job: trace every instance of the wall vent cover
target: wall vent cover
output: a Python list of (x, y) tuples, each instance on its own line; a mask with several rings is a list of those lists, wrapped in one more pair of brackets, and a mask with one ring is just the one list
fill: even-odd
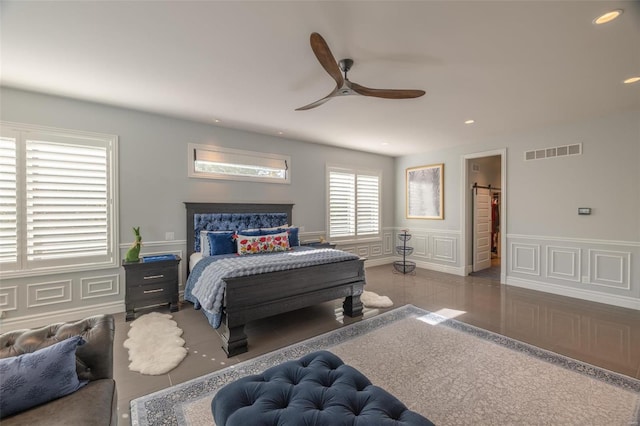
[(551, 147), (543, 149), (533, 150), (525, 152), (525, 161), (544, 159), (576, 155), (582, 155), (582, 143), (577, 144), (567, 145), (563, 146)]

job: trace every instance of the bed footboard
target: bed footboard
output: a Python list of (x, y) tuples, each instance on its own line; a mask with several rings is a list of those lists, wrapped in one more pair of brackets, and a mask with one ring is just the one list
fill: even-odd
[(225, 304), (225, 314), (218, 332), (223, 342), (223, 348), (229, 358), (248, 351), (247, 337), (243, 329), (247, 322), (341, 298), (345, 299), (343, 303), (344, 314), (351, 317), (362, 316), (363, 308), (360, 298), (365, 286), (364, 269), (364, 258), (335, 263), (312, 266), (306, 268), (267, 273), (258, 275), (226, 279)]

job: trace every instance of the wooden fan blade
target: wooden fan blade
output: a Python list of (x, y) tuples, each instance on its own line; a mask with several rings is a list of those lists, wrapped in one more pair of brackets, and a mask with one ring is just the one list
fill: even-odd
[(328, 101), (331, 98), (335, 96), (338, 91), (338, 87), (336, 87), (331, 93), (323, 98), (302, 107), (296, 109), (295, 111), (298, 111), (311, 109), (321, 105)]
[(368, 96), (390, 99), (399, 99), (416, 98), (425, 95), (426, 92), (422, 90), (414, 90), (392, 89), (374, 89), (365, 87), (352, 82), (351, 82), (350, 86), (352, 90), (356, 92), (361, 95)]
[(320, 63), (327, 72), (336, 82), (338, 87), (342, 86), (344, 79), (339, 68), (339, 67), (326, 42), (320, 34), (313, 32), (310, 37), (310, 45), (315, 55)]

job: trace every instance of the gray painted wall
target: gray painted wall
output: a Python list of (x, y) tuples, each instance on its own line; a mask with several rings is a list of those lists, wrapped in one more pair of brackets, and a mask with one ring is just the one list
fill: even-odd
[[(421, 266), (464, 274), (471, 261), (461, 246), (462, 196), (462, 156), (470, 154), (507, 148), (507, 192), (502, 194), (505, 201), (507, 242), (502, 260), (507, 262), (506, 283), (640, 309), (640, 111), (632, 111), (580, 122), (546, 128), (486, 141), (481, 144), (396, 158), (396, 226), (411, 228), (426, 244), (415, 249), (424, 256), (414, 255)], [(405, 214), (405, 168), (434, 163), (445, 163), (445, 220), (407, 220)], [(582, 155), (524, 161), (524, 151), (582, 142)], [(431, 244), (433, 237), (445, 234), (452, 238), (451, 245), (460, 256), (442, 256), (436, 244)], [(577, 207), (592, 207), (592, 216), (578, 216)]]
[[(186, 230), (184, 202), (291, 202), (295, 204), (293, 214), (295, 224), (304, 227), (303, 236), (317, 237), (326, 231), (325, 168), (327, 163), (382, 171), (382, 229), (392, 227), (394, 223), (394, 159), (389, 157), (242, 131), (120, 108), (2, 87), (0, 94), (0, 119), (6, 121), (118, 135), (119, 139), (119, 241), (122, 254), (133, 240), (132, 227), (140, 225), (144, 243), (142, 253), (172, 252), (186, 254)], [(6, 312), (5, 324), (19, 317), (29, 317), (36, 321), (50, 317), (53, 312), (69, 312), (80, 309), (78, 316), (88, 305), (95, 304), (103, 310), (123, 311), (124, 281), (119, 269), (72, 274), (34, 277), (27, 279), (3, 280), (0, 290), (12, 302), (0, 308)], [(291, 184), (273, 184), (187, 178), (188, 143), (209, 144), (240, 149), (290, 155), (292, 160), (291, 171)], [(45, 288), (47, 282), (57, 282), (56, 287), (63, 289), (45, 306), (33, 302), (33, 295), (28, 293), (27, 284), (39, 283)], [(99, 288), (91, 284), (86, 275), (106, 277), (105, 291), (87, 298), (87, 288)], [(384, 251), (353, 244), (346, 248), (356, 252), (382, 257)], [(174, 232), (175, 241), (165, 241), (165, 232)], [(186, 259), (182, 264), (182, 277), (186, 271)]]
[[(185, 253), (185, 212), (182, 201), (294, 202), (294, 221), (313, 237), (325, 232), (325, 167), (327, 163), (383, 170), (382, 242), (346, 245), (340, 247), (383, 262), (392, 259), (397, 230), (408, 227), (413, 233), (414, 258), (419, 266), (464, 275), (470, 262), (464, 249), (462, 179), (463, 155), (507, 148), (507, 190), (502, 196), (505, 203), (507, 243), (503, 248), (502, 262), (506, 262), (505, 283), (640, 309), (640, 121), (640, 110), (587, 121), (530, 131), (477, 144), (393, 159), (388, 157), (230, 129), (109, 106), (5, 88), (0, 90), (0, 120), (119, 135), (119, 217), (121, 254), (132, 240), (131, 226), (141, 226), (145, 253)], [(119, 269), (1, 280), (0, 289), (1, 310), (5, 311), (2, 328), (13, 325), (30, 326), (78, 317), (95, 312), (122, 312), (125, 282)], [(292, 156), (292, 183), (288, 185), (189, 179), (187, 175), (187, 143), (213, 144), (228, 147), (285, 154)], [(407, 220), (405, 216), (405, 168), (444, 162), (444, 220)], [(525, 162), (524, 151), (574, 143), (583, 143), (583, 155)], [(578, 217), (577, 207), (592, 207), (593, 215)], [(174, 232), (176, 241), (165, 241), (165, 232)], [(46, 304), (37, 300), (38, 294), (47, 294)], [(182, 278), (187, 266), (182, 262)]]

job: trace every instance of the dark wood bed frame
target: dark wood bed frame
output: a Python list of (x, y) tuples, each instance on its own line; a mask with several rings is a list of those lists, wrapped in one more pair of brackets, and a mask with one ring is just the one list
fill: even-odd
[[(244, 331), (244, 325), (250, 321), (268, 317), (344, 297), (343, 307), (345, 315), (353, 317), (362, 315), (363, 306), (360, 299), (365, 284), (364, 267), (364, 258), (348, 261), (242, 277), (227, 279), (224, 300), (225, 310), (220, 328), (216, 330), (222, 339), (222, 347), (229, 357), (246, 352), (248, 348), (247, 336)], [(292, 218), (293, 204), (248, 204), (226, 203), (195, 203), (185, 202), (187, 213), (187, 260), (194, 251), (194, 214), (199, 213), (287, 213), (289, 225), (293, 223)]]

